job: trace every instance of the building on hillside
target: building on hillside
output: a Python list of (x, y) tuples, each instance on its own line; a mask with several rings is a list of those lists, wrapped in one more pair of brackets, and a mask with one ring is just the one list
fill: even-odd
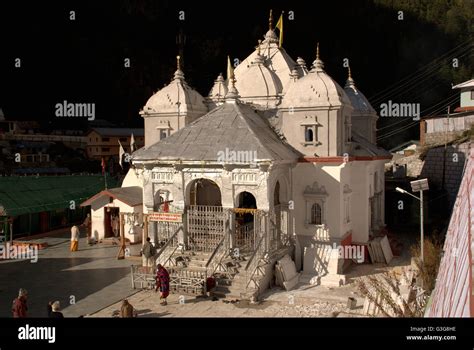
[(461, 136), (463, 132), (472, 128), (474, 124), (474, 79), (453, 86), (453, 89), (460, 89), (460, 106), (454, 109), (449, 115), (445, 114), (423, 117), (420, 126), (420, 142), (422, 146), (426, 146), (439, 145), (444, 143), (448, 143)]
[(119, 141), (122, 145), (125, 152), (130, 154), (130, 147), (131, 135), (133, 134), (135, 142), (135, 150), (144, 146), (144, 134), (143, 129), (115, 128), (93, 128), (86, 134), (87, 143), (86, 150), (88, 158), (93, 159), (100, 160), (103, 158), (107, 160), (112, 157), (118, 157), (119, 153)]

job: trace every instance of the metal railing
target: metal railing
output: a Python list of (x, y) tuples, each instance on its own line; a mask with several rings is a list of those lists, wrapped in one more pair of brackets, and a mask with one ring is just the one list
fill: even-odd
[(249, 252), (254, 252), (257, 242), (256, 232), (254, 229), (254, 223), (252, 222), (241, 226), (237, 227), (235, 231), (235, 245), (239, 250), (240, 253)]
[(139, 288), (144, 289), (153, 289), (155, 286), (155, 269), (149, 267), (138, 265), (131, 265), (131, 280), (133, 289)]
[(186, 269), (183, 269), (175, 267), (168, 268), (170, 279), (170, 292), (175, 293), (180, 293), (192, 295), (203, 295), (206, 291), (206, 285), (207, 275), (206, 271)]
[(219, 206), (190, 205), (187, 209), (187, 224), (188, 233), (187, 237), (188, 241), (188, 246), (194, 251), (213, 252), (221, 239), (225, 228), (225, 224), (228, 217), (228, 212)]
[[(159, 263), (165, 267), (169, 260), (173, 265), (171, 258), (178, 248), (179, 247), (178, 242), (178, 233), (183, 230), (183, 226), (180, 226), (175, 232), (166, 242), (160, 249), (154, 258), (155, 258), (155, 262), (158, 264)], [(168, 253), (167, 256), (162, 256), (168, 249)], [(167, 248), (172, 247), (171, 250)]]
[(248, 288), (256, 273), (257, 273), (260, 261), (263, 257), (265, 253), (265, 246), (263, 243), (265, 239), (265, 235), (264, 235), (262, 236), (261, 236), (257, 244), (257, 246), (255, 250), (249, 260), (245, 268), (246, 280), (246, 288)]
[(207, 276), (212, 276), (216, 271), (220, 270), (226, 272), (225, 266), (222, 265), (222, 262), (225, 257), (228, 256), (229, 249), (228, 246), (228, 236), (226, 233), (222, 238), (218, 245), (209, 258), (205, 266), (207, 271)]

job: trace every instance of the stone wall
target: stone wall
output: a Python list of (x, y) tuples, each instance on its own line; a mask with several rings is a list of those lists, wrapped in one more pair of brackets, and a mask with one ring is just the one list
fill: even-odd
[(434, 133), (425, 133), (423, 140), (423, 145), (437, 145), (442, 144), (446, 142), (450, 142), (454, 140), (459, 138), (462, 134), (462, 132), (438, 132)]
[(424, 165), (424, 161), (419, 158), (419, 153), (415, 153), (415, 154), (408, 156), (399, 155), (395, 154), (391, 162), (387, 164), (387, 170), (391, 168), (393, 169), (393, 164), (404, 166), (406, 167), (406, 176), (411, 177), (417, 177), (420, 175)]
[(433, 148), (428, 151), (424, 160), (423, 168), (420, 175), (421, 178), (428, 178), (430, 187), (442, 189), (443, 185), (443, 170), (445, 175), (444, 184), (445, 188), (448, 192), (450, 205), (454, 204), (462, 177), (465, 162), (468, 157), (470, 145), (471, 143), (468, 142), (457, 145), (449, 145), (445, 150), (444, 146)]

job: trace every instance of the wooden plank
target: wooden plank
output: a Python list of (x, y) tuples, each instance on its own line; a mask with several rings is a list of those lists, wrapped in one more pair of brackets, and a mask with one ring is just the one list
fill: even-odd
[(393, 255), (390, 246), (387, 236), (384, 236), (382, 240), (381, 241), (381, 248), (383, 252), (384, 258), (386, 263), (389, 264), (393, 257)]

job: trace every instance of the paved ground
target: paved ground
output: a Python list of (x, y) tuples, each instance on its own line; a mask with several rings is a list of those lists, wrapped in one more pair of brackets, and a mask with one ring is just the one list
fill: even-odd
[[(364, 302), (364, 298), (359, 295), (355, 286), (354, 279), (362, 275), (379, 273), (407, 265), (409, 261), (409, 256), (396, 257), (389, 266), (382, 264), (365, 264), (353, 267), (348, 275), (349, 282), (346, 286), (330, 288), (322, 286), (314, 286), (306, 284), (300, 284), (293, 290), (288, 292), (278, 287), (269, 290), (262, 295), (262, 302), (254, 305), (246, 301), (235, 300), (231, 301), (222, 299), (216, 300), (206, 297), (184, 296), (184, 303), (180, 299), (179, 295), (169, 295), (167, 307), (160, 305), (159, 294), (148, 290), (141, 291), (128, 298), (130, 303), (136, 308), (139, 317), (339, 317), (362, 317), (361, 313)], [(97, 317), (113, 317), (118, 314), (120, 303), (116, 303), (90, 316)], [(355, 298), (357, 302), (355, 309), (349, 310), (346, 305), (349, 297)]]
[[(167, 307), (160, 305), (159, 295), (152, 291), (143, 291), (131, 296), (128, 300), (136, 309), (139, 317), (306, 317), (314, 316), (329, 317), (335, 317), (341, 312), (347, 311), (345, 302), (347, 298), (343, 297), (339, 300), (325, 301), (316, 297), (314, 292), (311, 297), (301, 298), (294, 293), (288, 293), (276, 288), (272, 297), (267, 298), (259, 304), (251, 304), (247, 301), (212, 300), (208, 297), (202, 297), (184, 296), (184, 303), (180, 303), (180, 295), (169, 295)], [(95, 317), (114, 317), (120, 308), (120, 302), (91, 315)], [(289, 294), (293, 295), (293, 302), (289, 301)], [(328, 291), (320, 289), (320, 293), (324, 294)]]
[(136, 292), (131, 288), (130, 273), (130, 265), (134, 262), (127, 260), (116, 260), (117, 246), (101, 244), (90, 246), (86, 244), (83, 231), (79, 244), (79, 252), (69, 252), (70, 240), (70, 232), (68, 228), (63, 233), (53, 237), (49, 237), (33, 240), (48, 242), (49, 248), (39, 251), (39, 257), (37, 262), (33, 263), (28, 260), (18, 260), (0, 261), (0, 272), (2, 279), (0, 285), (0, 317), (11, 317), (11, 302), (16, 296), (20, 287), (28, 289), (29, 295), (28, 304), (30, 317), (46, 317), (46, 304), (52, 300), (60, 300), (65, 317), (76, 317), (94, 312), (126, 297)]
[[(244, 301), (213, 300), (209, 298), (185, 296), (184, 303), (180, 303), (180, 295), (170, 295), (167, 306), (159, 305), (159, 295), (151, 291), (138, 291), (131, 289), (130, 272), (130, 265), (137, 262), (116, 259), (118, 246), (100, 244), (90, 247), (85, 242), (85, 238), (81, 238), (78, 252), (69, 252), (69, 229), (58, 236), (35, 239), (35, 241), (45, 241), (49, 244), (48, 248), (39, 252), (38, 263), (27, 261), (0, 261), (0, 273), (3, 278), (0, 287), (0, 317), (10, 317), (11, 302), (21, 286), (29, 290), (29, 316), (34, 317), (46, 317), (46, 305), (49, 300), (60, 300), (65, 317), (77, 317), (81, 315), (89, 315), (93, 317), (113, 317), (119, 310), (121, 300), (127, 297), (137, 310), (140, 317), (338, 317), (360, 317), (364, 299), (358, 295), (353, 280), (359, 276), (378, 273), (400, 266), (405, 266), (410, 263), (409, 244), (412, 238), (405, 241), (402, 256), (395, 258), (389, 266), (382, 264), (364, 264), (352, 267), (348, 274), (349, 285), (335, 288), (299, 284), (295, 290), (287, 292), (279, 288), (274, 288), (265, 292), (260, 303), (254, 305)], [(348, 297), (357, 299), (357, 307), (352, 310), (346, 308)]]

